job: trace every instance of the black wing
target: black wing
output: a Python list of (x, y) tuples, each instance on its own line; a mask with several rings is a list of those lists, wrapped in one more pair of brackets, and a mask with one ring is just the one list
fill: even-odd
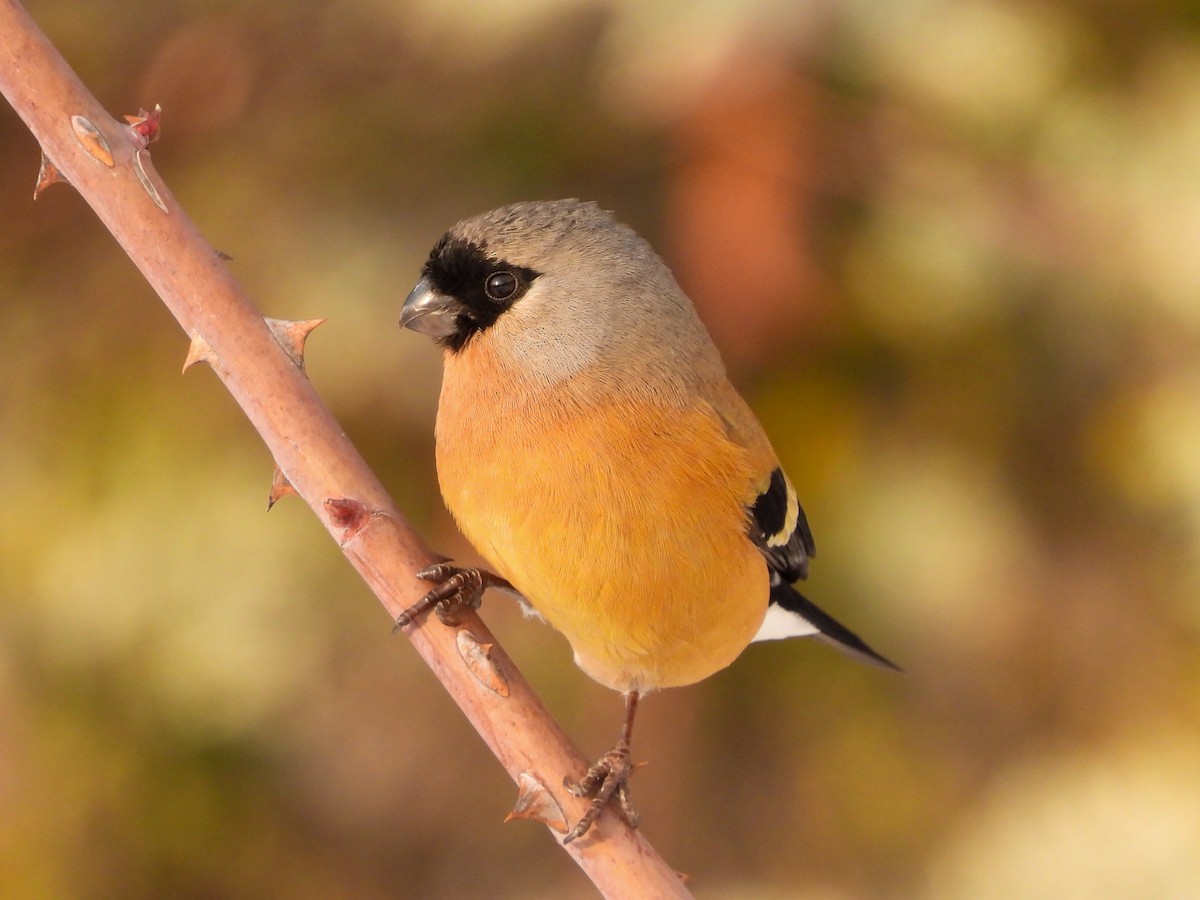
[(790, 583), (807, 577), (809, 560), (815, 556), (816, 548), (807, 519), (783, 470), (777, 467), (772, 473), (768, 487), (759, 495), (750, 511), (752, 539), (764, 554), (773, 573)]

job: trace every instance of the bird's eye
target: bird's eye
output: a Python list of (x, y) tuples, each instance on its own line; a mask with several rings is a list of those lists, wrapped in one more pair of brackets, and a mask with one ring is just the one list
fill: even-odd
[(510, 299), (516, 294), (519, 284), (517, 277), (509, 271), (498, 271), (489, 275), (485, 281), (485, 292), (490, 299), (497, 301), (505, 301)]

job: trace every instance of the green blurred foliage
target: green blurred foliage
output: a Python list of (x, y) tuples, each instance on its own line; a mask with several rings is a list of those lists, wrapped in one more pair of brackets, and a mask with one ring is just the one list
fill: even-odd
[[(889, 678), (806, 642), (756, 647), (707, 683), (649, 698), (639, 726), (637, 796), (648, 836), (704, 897), (1192, 897), (1200, 888), (1200, 132), (1200, 36), (1194, 4), (1001, 0), (677, 2), (66, 3), (43, 0), (29, 10), (112, 113), (164, 105), (163, 139), (152, 148), (156, 167), (269, 316), (330, 319), (310, 341), (308, 373), (431, 544), (470, 558), (440, 506), (431, 456), (439, 361), (426, 340), (394, 330), (399, 306), (433, 240), (456, 219), (514, 199), (584, 196), (613, 209), (658, 245), (698, 304), (800, 490), (821, 547), (808, 592), (909, 670)], [(586, 897), (591, 888), (536, 825), (502, 822), (513, 789), (299, 501), (264, 512), (272, 461), (231, 400), (202, 366), (179, 378), (186, 339), (79, 198), (62, 185), (31, 201), (38, 147), (11, 111), (0, 117), (0, 834), (0, 895), (19, 897)], [(574, 670), (564, 641), (495, 598), (483, 613), (585, 752), (598, 752), (615, 736), (620, 701)]]

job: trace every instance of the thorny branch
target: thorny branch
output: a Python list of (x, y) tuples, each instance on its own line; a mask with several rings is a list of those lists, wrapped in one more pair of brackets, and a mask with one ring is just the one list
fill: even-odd
[[(314, 324), (266, 321), (231, 276), (223, 258), (204, 239), (151, 166), (148, 144), (157, 136), (158, 109), (118, 122), (107, 114), (17, 2), (0, 0), (0, 89), (37, 139), (45, 153), (38, 190), (59, 179), (68, 182), (84, 197), (179, 322), (191, 340), (187, 364), (203, 361), (211, 366), (263, 438), (279, 467), (271, 498), (277, 499), (290, 488), (306, 501), (393, 618), (427, 590), (412, 574), (435, 560), (345, 436), (302, 372), (302, 343)], [(453, 629), (429, 617), (403, 629), (411, 642), (518, 785), (520, 794), (512, 816), (537, 819), (561, 837), (588, 805), (562, 788), (563, 775), (580, 776), (587, 766), (477, 616), (470, 613)], [(689, 897), (681, 881), (640, 834), (607, 814), (586, 838), (565, 848), (606, 897)]]

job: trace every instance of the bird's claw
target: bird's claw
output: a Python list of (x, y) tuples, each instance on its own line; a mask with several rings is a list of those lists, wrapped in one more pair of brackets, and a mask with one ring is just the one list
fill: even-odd
[(567, 844), (584, 835), (596, 821), (606, 806), (612, 803), (624, 821), (631, 827), (636, 828), (640, 818), (630, 799), (629, 779), (637, 767), (630, 762), (630, 751), (628, 746), (618, 746), (601, 757), (577, 783), (564, 778), (564, 786), (574, 797), (591, 797), (591, 805), (562, 841)]
[(444, 562), (425, 567), (414, 574), (417, 578), (433, 583), (434, 587), (418, 601), (399, 615), (395, 622), (393, 632), (399, 631), (431, 608), (443, 623), (452, 626), (458, 624), (463, 609), (479, 609), (484, 591), (490, 587), (510, 587), (508, 581), (484, 570), (473, 567), (459, 567)]

